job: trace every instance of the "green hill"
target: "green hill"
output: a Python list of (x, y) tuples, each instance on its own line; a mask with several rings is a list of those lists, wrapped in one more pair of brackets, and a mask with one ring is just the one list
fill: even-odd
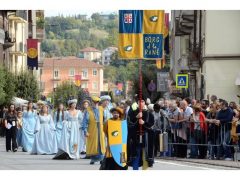
[(108, 19), (104, 18), (98, 13), (94, 13), (90, 19), (83, 19), (80, 15), (76, 15), (69, 17), (58, 16), (54, 17), (45, 17), (45, 29), (46, 33), (44, 41), (42, 43), (42, 50), (47, 57), (58, 56), (74, 56), (79, 54), (79, 50), (89, 46), (102, 50), (110, 46), (117, 46), (118, 26), (118, 18), (116, 15), (110, 14)]

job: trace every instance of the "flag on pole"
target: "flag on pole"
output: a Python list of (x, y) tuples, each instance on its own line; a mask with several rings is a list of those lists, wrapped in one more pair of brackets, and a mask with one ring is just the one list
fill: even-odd
[(35, 66), (36, 69), (38, 69), (38, 40), (36, 39), (27, 39), (27, 62), (28, 68), (29, 66), (32, 70)]
[(75, 85), (79, 87), (80, 87), (81, 83), (81, 75), (75, 75)]
[(168, 56), (169, 52), (169, 13), (165, 13), (165, 17), (164, 30), (164, 46), (165, 54), (167, 54)]
[(163, 52), (163, 44), (164, 22), (164, 10), (120, 10), (119, 13), (119, 58), (124, 59), (153, 59), (162, 58)]

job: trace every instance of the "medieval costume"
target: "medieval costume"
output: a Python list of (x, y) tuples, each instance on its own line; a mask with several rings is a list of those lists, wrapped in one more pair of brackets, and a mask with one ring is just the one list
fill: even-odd
[[(133, 167), (133, 170), (138, 170), (139, 167), (143, 166), (143, 169), (146, 169), (148, 167), (152, 167), (152, 166), (154, 162), (154, 132), (152, 128), (153, 128), (154, 122), (154, 117), (151, 113), (147, 111), (146, 106), (143, 106), (142, 116), (143, 117), (139, 117), (139, 108), (134, 106), (130, 108), (128, 116), (128, 143), (127, 145), (128, 165)], [(145, 122), (142, 126), (142, 141), (141, 141), (139, 125), (139, 120), (140, 118)]]
[(39, 115), (37, 119), (35, 130), (35, 136), (32, 150), (31, 154), (53, 154), (57, 153), (57, 140), (55, 131), (56, 131), (53, 120), (51, 115)]
[(17, 119), (17, 146), (20, 147), (21, 146), (22, 148), (22, 113), (23, 112), (19, 111), (16, 113), (18, 114)]
[(91, 160), (90, 164), (94, 164), (95, 162), (103, 160), (106, 148), (105, 145), (105, 136), (103, 131), (103, 127), (104, 111), (102, 107), (97, 105), (99, 104), (100, 98), (96, 97), (92, 97), (93, 103), (94, 103), (93, 107), (88, 107), (87, 111), (84, 114), (82, 128), (84, 131), (85, 136), (87, 137), (86, 144), (86, 155), (91, 158)]
[(60, 111), (58, 115), (58, 112), (55, 112), (54, 117), (54, 122), (56, 130), (56, 134), (58, 147), (59, 147), (61, 139), (62, 132), (63, 126), (63, 122), (65, 118), (65, 113), (67, 112), (61, 111)]
[[(58, 149), (58, 151), (56, 155), (53, 159), (79, 159), (79, 155), (80, 155), (79, 151), (80, 133), (79, 129), (80, 127), (80, 123), (82, 120), (82, 112), (78, 110), (75, 116), (71, 115), (69, 111), (66, 112), (66, 115), (65, 120), (67, 121), (63, 121), (62, 135)], [(68, 105), (75, 104), (77, 103), (77, 100), (75, 99), (68, 101)]]
[(111, 97), (108, 95), (103, 95), (105, 96), (101, 96), (100, 99), (101, 99), (101, 103), (105, 102), (103, 101), (108, 101), (107, 105), (106, 106), (105, 108), (103, 105), (104, 111), (104, 115), (105, 119), (104, 117), (104, 122), (109, 119), (112, 118), (112, 115), (110, 111), (113, 107), (112, 103), (111, 102)]
[(22, 143), (23, 151), (30, 152), (32, 151), (32, 148), (34, 140), (34, 135), (35, 137), (34, 131), (37, 119), (37, 115), (36, 111), (32, 110), (34, 111), (24, 111), (23, 114), (22, 134)]
[[(80, 147), (79, 145), (80, 158), (84, 159), (85, 157), (86, 159), (86, 138), (84, 134), (84, 132), (82, 128), (82, 126), (83, 122), (81, 120), (80, 125)], [(87, 109), (90, 105), (91, 104), (89, 100), (85, 99), (82, 104), (83, 104), (83, 115), (87, 110)]]
[[(120, 108), (113, 108), (110, 110), (113, 115), (113, 118), (107, 120), (104, 125), (104, 131), (107, 138), (107, 147), (106, 149), (104, 170), (127, 170), (127, 163), (126, 165), (127, 159), (127, 145), (126, 147), (127, 141), (127, 124), (126, 120), (123, 120), (124, 113), (122, 109)], [(117, 116), (114, 114), (117, 113)]]

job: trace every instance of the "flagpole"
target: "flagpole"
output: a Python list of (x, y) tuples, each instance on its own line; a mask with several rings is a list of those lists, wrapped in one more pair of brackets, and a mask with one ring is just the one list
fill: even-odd
[[(142, 61), (140, 58), (139, 63), (139, 113), (142, 113), (142, 110), (143, 108), (141, 103), (142, 99)], [(142, 143), (142, 138), (143, 134), (142, 129), (142, 124), (139, 124), (140, 139), (140, 143)], [(142, 116), (141, 118), (143, 118)]]

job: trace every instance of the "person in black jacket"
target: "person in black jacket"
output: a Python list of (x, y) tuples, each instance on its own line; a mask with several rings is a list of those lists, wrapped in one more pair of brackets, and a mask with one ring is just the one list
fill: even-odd
[[(147, 167), (152, 167), (154, 162), (154, 133), (153, 129), (154, 121), (154, 117), (152, 113), (148, 112), (144, 100), (141, 101), (141, 106), (143, 110), (141, 113), (138, 106), (135, 110), (135, 108), (131, 107), (128, 114), (128, 143), (127, 145), (128, 165), (133, 167), (133, 170), (138, 170), (142, 165), (144, 170)], [(142, 132), (140, 132), (140, 125), (142, 125)], [(140, 103), (139, 101), (138, 104)]]
[(220, 103), (220, 106), (221, 110), (217, 113), (216, 120), (216, 125), (219, 125), (221, 129), (221, 137), (223, 137), (221, 144), (221, 145), (218, 149), (218, 155), (223, 149), (224, 155), (225, 160), (230, 160), (232, 159), (231, 148), (227, 145), (230, 145), (231, 137), (231, 128), (232, 124), (231, 124), (233, 117), (233, 112), (229, 106), (228, 108), (228, 103), (224, 100), (223, 99)]
[(15, 112), (15, 107), (12, 103), (9, 107), (8, 113), (7, 114), (4, 119), (5, 119), (6, 135), (6, 150), (7, 152), (11, 151), (11, 147), (12, 147), (12, 151), (15, 152), (17, 151), (17, 143), (16, 139), (17, 131), (17, 118)]

